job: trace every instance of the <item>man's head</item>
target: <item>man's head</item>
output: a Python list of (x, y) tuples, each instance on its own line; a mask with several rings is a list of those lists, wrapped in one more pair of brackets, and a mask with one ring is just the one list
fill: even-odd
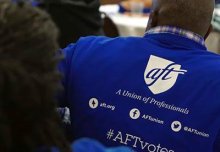
[(166, 25), (175, 26), (188, 30), (192, 31), (204, 37), (205, 37), (207, 33), (209, 30), (213, 12), (214, 8), (214, 0), (154, 0), (153, 3), (152, 12), (149, 21), (147, 29), (148, 30), (153, 27)]

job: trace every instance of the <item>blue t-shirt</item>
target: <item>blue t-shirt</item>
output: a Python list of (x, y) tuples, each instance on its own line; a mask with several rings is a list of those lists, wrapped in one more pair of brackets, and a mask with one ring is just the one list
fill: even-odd
[(96, 139), (109, 146), (116, 146), (120, 145), (129, 146), (138, 151), (161, 152), (207, 152), (220, 151), (220, 142), (218, 134), (220, 127), (220, 56), (207, 51), (206, 47), (190, 39), (171, 33), (160, 33), (156, 34), (148, 34), (141, 38), (135, 37), (123, 37), (114, 38), (100, 37), (91, 37), (81, 38), (76, 44), (71, 44), (63, 50), (65, 58), (59, 66), (60, 70), (64, 75), (63, 84), (65, 88), (63, 99), (63, 105), (70, 108), (73, 135), (75, 139), (83, 137), (88, 137)]
[[(130, 148), (122, 146), (120, 147), (112, 147), (108, 148), (102, 145), (102, 144), (95, 140), (87, 138), (82, 138), (72, 143), (70, 147), (71, 148), (71, 152), (133, 152)], [(45, 148), (43, 147), (38, 149), (34, 152), (47, 152), (49, 151)], [(59, 148), (53, 147), (49, 150), (51, 150), (51, 152), (60, 152)]]
[(132, 150), (128, 148), (123, 146), (121, 147), (116, 147), (108, 148), (104, 146), (97, 141), (91, 139), (85, 138), (81, 138), (83, 139), (80, 139), (76, 141), (71, 145), (71, 150), (72, 148), (73, 152), (132, 152)]

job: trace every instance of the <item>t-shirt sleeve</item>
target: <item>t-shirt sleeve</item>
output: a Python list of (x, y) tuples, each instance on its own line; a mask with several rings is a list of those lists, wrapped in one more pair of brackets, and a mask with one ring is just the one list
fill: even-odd
[(94, 43), (95, 37), (91, 36), (92, 37), (83, 37), (79, 39), (76, 43), (73, 43), (69, 45), (65, 48), (58, 51), (59, 56), (63, 56), (63, 59), (59, 62), (58, 67), (58, 71), (61, 73), (62, 77), (61, 83), (63, 90), (64, 91), (60, 91), (57, 96), (58, 102), (58, 106), (61, 107), (69, 107), (67, 100), (68, 98), (68, 92), (67, 94), (68, 88), (68, 83), (71, 78), (72, 72), (70, 75), (71, 68), (72, 64), (73, 66), (74, 54), (76, 54), (78, 50), (82, 50), (89, 45), (88, 44)]
[(62, 77), (61, 82), (60, 82), (62, 86), (62, 90), (58, 92), (57, 98), (58, 102), (58, 106), (63, 107), (68, 107), (67, 98), (67, 91), (68, 85), (67, 87), (68, 82), (69, 72), (71, 67), (71, 63), (74, 52), (76, 45), (77, 44), (70, 44), (70, 45), (63, 49), (60, 49), (59, 51), (59, 55), (63, 57), (61, 61), (59, 62), (58, 67), (58, 71), (61, 73)]

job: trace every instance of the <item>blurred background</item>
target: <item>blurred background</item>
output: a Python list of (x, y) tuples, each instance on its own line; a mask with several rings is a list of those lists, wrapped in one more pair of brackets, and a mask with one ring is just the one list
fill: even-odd
[[(100, 8), (100, 12), (105, 12), (110, 18), (113, 22), (117, 29), (120, 36), (143, 36), (145, 32), (147, 21), (148, 23), (148, 18), (152, 1), (153, 0), (128, 0), (124, 1), (116, 0), (101, 0), (102, 4)], [(213, 15), (212, 26), (213, 24), (213, 29), (211, 33), (206, 41), (206, 44), (209, 50), (216, 53), (220, 53), (220, 0), (216, 0), (215, 10)]]
[[(34, 6), (39, 7), (45, 10), (49, 13), (60, 30), (59, 44), (62, 48), (69, 44), (78, 40), (80, 36), (97, 35), (103, 35), (111, 37), (124, 36), (140, 36), (140, 37), (144, 35), (150, 12), (152, 3), (153, 0), (20, 0), (30, 2)], [(216, 0), (215, 10), (213, 16), (212, 24), (214, 28), (206, 41), (206, 44), (209, 50), (216, 53), (220, 53), (220, 0)]]

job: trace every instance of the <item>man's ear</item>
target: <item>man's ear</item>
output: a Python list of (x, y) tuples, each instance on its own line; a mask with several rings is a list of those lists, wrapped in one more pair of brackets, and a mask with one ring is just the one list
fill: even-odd
[(204, 37), (205, 41), (211, 32), (212, 32), (213, 28), (211, 24), (210, 24), (209, 28), (207, 32)]
[(150, 30), (152, 28), (157, 26), (158, 22), (158, 15), (157, 11), (152, 11), (150, 14), (147, 26), (146, 31)]

